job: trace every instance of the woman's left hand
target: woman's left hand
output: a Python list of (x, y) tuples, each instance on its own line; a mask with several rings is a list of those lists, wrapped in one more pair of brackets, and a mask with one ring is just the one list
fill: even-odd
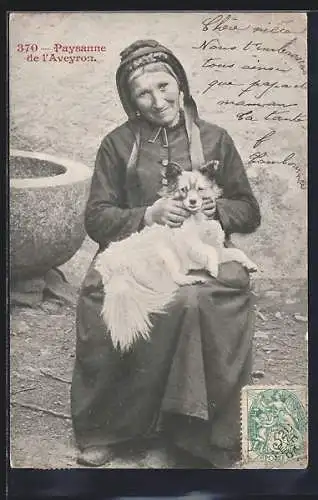
[(202, 211), (207, 218), (210, 219), (214, 219), (216, 212), (216, 203), (214, 199), (209, 198), (205, 198), (203, 201), (202, 207)]

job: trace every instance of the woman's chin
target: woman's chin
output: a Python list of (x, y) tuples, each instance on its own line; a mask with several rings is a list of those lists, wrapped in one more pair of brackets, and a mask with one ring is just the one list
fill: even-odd
[(153, 123), (157, 125), (167, 127), (171, 127), (177, 124), (179, 120), (179, 113), (176, 115), (158, 116), (144, 117)]

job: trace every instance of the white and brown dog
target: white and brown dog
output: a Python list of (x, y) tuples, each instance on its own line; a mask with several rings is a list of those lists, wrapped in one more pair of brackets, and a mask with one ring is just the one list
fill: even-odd
[(102, 311), (102, 317), (110, 333), (114, 346), (124, 350), (129, 349), (140, 336), (148, 340), (151, 327), (150, 315), (154, 313), (164, 313), (167, 305), (171, 302), (180, 286), (206, 282), (208, 278), (201, 275), (189, 274), (190, 271), (206, 270), (213, 278), (218, 276), (218, 267), (221, 262), (236, 261), (242, 264), (249, 272), (257, 271), (256, 265), (238, 248), (224, 248), (224, 233), (220, 223), (215, 220), (207, 220), (201, 211), (204, 196), (218, 198), (223, 191), (215, 184), (215, 162), (211, 162), (196, 171), (183, 171), (176, 163), (169, 163), (163, 172), (164, 184), (159, 195), (181, 200), (190, 214), (181, 227), (176, 229), (156, 224), (146, 228), (122, 241), (111, 243), (109, 247), (97, 257), (95, 267), (101, 275), (104, 288), (104, 301)]

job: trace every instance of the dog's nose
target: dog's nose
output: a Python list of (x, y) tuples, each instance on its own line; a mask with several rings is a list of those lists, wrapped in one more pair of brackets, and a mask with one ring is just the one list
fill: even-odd
[(189, 201), (190, 205), (195, 205), (197, 201), (196, 199), (190, 199)]

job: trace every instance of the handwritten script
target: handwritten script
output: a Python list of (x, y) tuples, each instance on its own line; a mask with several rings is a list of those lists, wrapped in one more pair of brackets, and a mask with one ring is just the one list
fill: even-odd
[[(306, 109), (306, 92), (307, 88), (306, 67), (306, 28), (305, 19), (296, 14), (215, 14), (207, 17), (203, 15), (201, 20), (197, 39), (192, 44), (191, 48), (195, 53), (201, 69), (200, 73), (202, 88), (198, 91), (203, 101), (213, 108), (213, 113), (225, 121), (234, 120), (241, 124), (253, 139), (249, 147), (251, 152), (246, 158), (247, 167), (272, 167), (279, 165), (292, 168), (295, 173), (298, 186), (302, 189), (306, 188), (304, 159), (300, 155), (302, 137), (304, 151), (307, 118)], [(293, 137), (299, 137), (298, 148), (293, 149)]]

